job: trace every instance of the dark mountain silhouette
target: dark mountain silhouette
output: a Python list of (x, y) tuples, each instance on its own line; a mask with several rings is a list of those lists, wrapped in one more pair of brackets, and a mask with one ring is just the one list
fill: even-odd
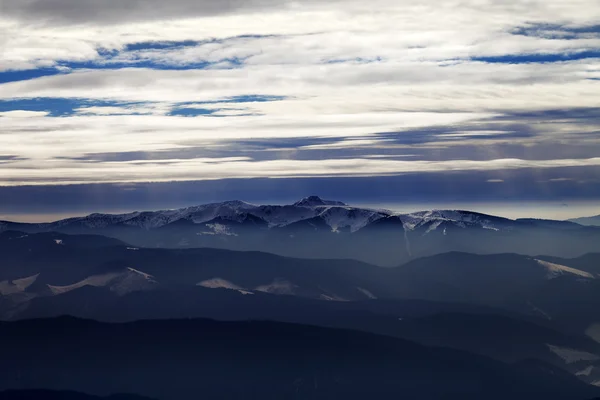
[(60, 234), (21, 234), (7, 232), (0, 235), (0, 249), (4, 252), (0, 267), (0, 292), (6, 295), (0, 303), (0, 311), (5, 318), (12, 318), (27, 308), (27, 303), (36, 298), (60, 295), (85, 286), (101, 287), (116, 296), (138, 291), (187, 287), (227, 288), (247, 293), (261, 293), (282, 294), (324, 300), (412, 299), (480, 305), (549, 319), (574, 333), (580, 333), (598, 321), (597, 310), (600, 305), (600, 280), (593, 272), (593, 263), (587, 261), (586, 270), (576, 268), (585, 258), (552, 262), (542, 257), (531, 257), (514, 254), (478, 255), (463, 253), (449, 253), (416, 260), (396, 268), (384, 268), (350, 260), (295, 259), (257, 252), (238, 252), (214, 249), (160, 249), (132, 248), (126, 245), (115, 245), (112, 239), (89, 236), (83, 237)]
[(0, 400), (150, 400), (149, 398), (135, 395), (125, 394), (118, 394), (105, 397), (99, 397), (77, 392), (69, 391), (34, 390), (9, 390), (7, 391), (0, 392)]
[[(590, 355), (600, 355), (600, 344), (582, 335), (571, 335), (558, 331), (550, 322), (521, 315), (505, 313), (498, 309), (455, 303), (443, 303), (413, 300), (374, 300), (358, 302), (330, 302), (287, 296), (277, 296), (266, 294), (244, 295), (238, 291), (223, 289), (215, 290), (198, 287), (136, 292), (121, 296), (115, 296), (106, 290), (87, 286), (59, 296), (38, 298), (31, 301), (18, 318), (54, 317), (66, 315), (112, 322), (133, 321), (143, 319), (210, 318), (220, 320), (268, 320), (357, 330), (403, 338), (424, 344), (460, 349), (511, 363), (532, 359), (543, 361), (568, 371), (574, 375), (594, 364), (594, 359), (579, 363), (569, 363), (559, 356), (561, 349), (586, 353)], [(585, 382), (595, 382), (597, 374), (579, 375)]]
[[(277, 399), (375, 398), (464, 399), (585, 399), (594, 397), (600, 389), (589, 386), (565, 374), (558, 379), (544, 369), (509, 365), (456, 350), (426, 347), (408, 341), (358, 332), (270, 322), (218, 322), (207, 320), (142, 321), (125, 324), (107, 324), (70, 318), (32, 320), (0, 324), (0, 344), (3, 356), (0, 362), (0, 389), (41, 387), (58, 390), (72, 390), (99, 395), (127, 392), (163, 399), (213, 398), (228, 399), (256, 398)], [(39, 340), (41, 331), (45, 340)]]

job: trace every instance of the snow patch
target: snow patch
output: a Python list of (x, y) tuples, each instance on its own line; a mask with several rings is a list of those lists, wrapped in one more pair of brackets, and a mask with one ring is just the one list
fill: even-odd
[(218, 288), (222, 288), (234, 290), (239, 290), (243, 289), (239, 286), (229, 281), (219, 278), (214, 278), (212, 279), (206, 280), (198, 283), (197, 286), (201, 286), (207, 288), (215, 289)]
[(149, 290), (155, 288), (153, 287), (159, 283), (155, 281), (153, 276), (138, 270), (131, 268), (127, 268), (128, 272), (119, 276), (110, 283), (110, 290), (121, 296), (132, 292)]
[(586, 368), (582, 370), (577, 372), (575, 375), (578, 376), (590, 376), (592, 373), (594, 369), (594, 366), (591, 366), (591, 365)]
[(330, 301), (336, 301), (336, 299), (330, 296), (323, 294), (322, 293), (319, 297), (323, 300)]
[(0, 282), (0, 295), (7, 295), (24, 292), (25, 290), (35, 282), (39, 275), (40, 274), (36, 274), (36, 275), (29, 277), (11, 281), (13, 282), (5, 281)]
[(144, 277), (144, 278), (149, 280), (155, 278), (151, 275), (138, 270), (131, 268), (127, 268), (127, 270), (135, 274), (142, 275), (140, 276)]
[(566, 348), (561, 347), (548, 344), (547, 345), (551, 351), (562, 359), (568, 364), (575, 363), (581, 361), (595, 361), (600, 360), (600, 358), (598, 355), (583, 351), (574, 349)]
[(508, 220), (471, 212), (452, 210), (434, 210), (430, 211), (423, 211), (407, 214), (394, 213), (404, 222), (405, 229), (412, 231), (420, 227), (428, 226), (426, 234), (438, 228), (442, 222), (447, 222), (455, 226), (463, 228), (472, 227), (478, 227), (490, 230), (498, 231), (505, 227), (506, 224), (514, 223), (514, 221)]
[(61, 286), (47, 285), (48, 287), (54, 295), (58, 295), (67, 293), (85, 286), (104, 287), (108, 285), (113, 279), (117, 278), (121, 274), (117, 273), (109, 273), (107, 274), (91, 276), (81, 281), (71, 285)]
[(371, 292), (363, 288), (359, 287), (357, 287), (357, 291), (358, 290), (370, 299), (377, 299), (377, 297)]
[(547, 313), (541, 309), (539, 308), (534, 304), (529, 301), (528, 300), (528, 305), (531, 307), (534, 312), (538, 313), (547, 319), (550, 320), (553, 318)]
[(494, 227), (490, 226), (483, 225), (482, 228), (485, 229), (497, 231), (499, 231), (499, 229)]
[(213, 230), (213, 232), (209, 232), (208, 234), (220, 235), (231, 236), (238, 236), (236, 233), (232, 232), (228, 226), (221, 224), (216, 223), (212, 224), (206, 224), (205, 226)]
[(361, 229), (367, 225), (384, 217), (385, 215), (380, 212), (374, 210), (357, 208), (344, 206), (325, 207), (318, 216), (324, 219), (327, 224), (331, 227), (333, 232), (338, 232), (341, 230), (350, 230), (350, 232), (355, 232)]
[(39, 276), (39, 274), (37, 274), (32, 276), (16, 280), (13, 280), (13, 284), (19, 288), (23, 290), (27, 289), (30, 286), (36, 281)]
[(584, 271), (561, 265), (552, 263), (546, 261), (535, 259), (538, 264), (546, 268), (548, 272), (547, 279), (552, 279), (568, 274), (576, 275), (588, 279), (595, 279), (594, 275)]
[(426, 235), (431, 232), (436, 230), (444, 221), (435, 221), (430, 225), (426, 231), (423, 236)]
[(256, 287), (255, 290), (261, 292), (273, 294), (284, 295), (294, 295), (298, 287), (292, 283), (284, 279), (278, 278), (273, 281), (272, 283)]
[(215, 278), (207, 280), (198, 283), (196, 286), (200, 286), (205, 288), (216, 289), (226, 289), (238, 291), (242, 294), (246, 295), (250, 295), (254, 294), (254, 293), (235, 284), (229, 281), (225, 280), (221, 278)]
[(600, 343), (600, 323), (595, 323), (591, 325), (586, 329), (585, 334), (592, 339), (597, 342)]
[(94, 275), (74, 284), (65, 286), (59, 286), (47, 285), (53, 295), (61, 295), (85, 286), (100, 287), (105, 287), (121, 296), (132, 292), (152, 289), (157, 283), (153, 276), (132, 268), (127, 268), (125, 272), (115, 272), (99, 275)]

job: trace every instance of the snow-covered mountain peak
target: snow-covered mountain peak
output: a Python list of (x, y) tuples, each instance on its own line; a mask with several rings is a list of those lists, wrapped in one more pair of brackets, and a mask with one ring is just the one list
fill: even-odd
[(342, 202), (338, 201), (325, 200), (320, 198), (319, 196), (310, 196), (302, 199), (293, 204), (294, 206), (303, 207), (309, 207), (332, 206), (346, 206), (346, 204)]
[(479, 213), (461, 210), (432, 210), (428, 211), (421, 211), (408, 214), (398, 215), (401, 219), (406, 229), (411, 230), (425, 225), (429, 226), (428, 231), (434, 230), (443, 223), (448, 222), (462, 228), (469, 226), (477, 226), (486, 229), (499, 230), (513, 224), (514, 220)]
[[(532, 229), (536, 227), (565, 229), (573, 225), (575, 229), (578, 225), (564, 222), (529, 220), (515, 220), (463, 210), (432, 210), (403, 213), (386, 210), (351, 206), (339, 201), (325, 200), (318, 196), (309, 196), (293, 204), (283, 205), (257, 205), (238, 200), (207, 204), (178, 209), (155, 211), (136, 212), (116, 215), (106, 214), (92, 214), (86, 217), (72, 218), (47, 224), (30, 225), (30, 230), (68, 232), (74, 230), (79, 233), (84, 229), (116, 229), (136, 227), (146, 230), (152, 230), (168, 226), (171, 231), (179, 229), (194, 229), (193, 224), (207, 224), (228, 226), (232, 233), (243, 225), (245, 230), (255, 224), (258, 229), (290, 227), (296, 229), (303, 225), (292, 225), (303, 221), (319, 223), (321, 228), (335, 233), (356, 232), (380, 220), (386, 220), (377, 226), (392, 226), (401, 222), (405, 231), (423, 230), (423, 235), (438, 230), (446, 235), (454, 228), (469, 228), (499, 231), (509, 231), (522, 228)], [(0, 231), (12, 228), (5, 223), (4, 228), (0, 223)]]
[(239, 200), (230, 200), (232, 201), (227, 201), (220, 203), (216, 203), (222, 206), (229, 207), (234, 209), (245, 210), (257, 208), (258, 206), (254, 204)]
[(321, 209), (319, 216), (324, 219), (335, 233), (341, 229), (348, 229), (352, 232), (356, 232), (367, 225), (375, 221), (388, 215), (383, 212), (374, 210), (344, 206), (329, 206)]

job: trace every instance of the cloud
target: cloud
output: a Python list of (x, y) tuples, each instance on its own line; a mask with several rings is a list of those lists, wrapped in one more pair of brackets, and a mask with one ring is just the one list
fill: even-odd
[[(524, 169), (593, 168), (600, 146), (597, 100), (600, 89), (600, 41), (598, 23), (600, 11), (594, 0), (558, 1), (407, 1), (377, 0), (367, 3), (356, 0), (234, 0), (230, 1), (152, 0), (4, 0), (0, 6), (0, 117), (2, 121), (0, 149), (17, 156), (3, 172), (0, 185), (34, 184), (277, 177), (369, 176), (448, 171), (509, 171)], [(507, 187), (511, 179), (494, 175), (479, 182), (505, 181)]]
[(93, 0), (3, 0), (2, 11), (4, 15), (28, 21), (36, 19), (56, 23), (80, 23), (93, 22), (114, 23), (130, 21), (165, 19), (177, 17), (188, 17), (192, 15), (196, 17), (202, 17), (241, 12), (253, 12), (267, 9), (282, 8), (290, 5), (291, 1), (279, 0), (230, 0), (226, 1), (212, 0), (174, 0), (167, 2), (160, 0), (133, 0), (124, 3), (118, 0), (105, 0), (101, 2)]
[(44, 117), (48, 115), (49, 113), (45, 111), (39, 111), (19, 110), (13, 110), (9, 111), (0, 112), (0, 118), (4, 117), (5, 118), (35, 118)]
[(463, 171), (498, 171), (534, 168), (535, 169), (581, 167), (600, 167), (600, 158), (583, 159), (539, 160), (501, 159), (483, 161), (458, 160), (438, 161), (414, 161), (379, 159), (281, 160), (255, 161), (245, 157), (213, 158), (151, 160), (147, 161), (117, 161), (98, 163), (78, 163), (71, 160), (52, 160), (52, 168), (56, 175), (50, 178), (44, 168), (25, 168), (31, 161), (21, 161), (20, 166), (12, 164), (4, 168), (4, 173), (0, 180), (0, 185), (13, 186), (25, 183), (30, 185), (49, 184), (76, 184), (98, 182), (108, 183), (131, 182), (152, 182), (228, 179), (235, 178), (267, 178), (331, 177), (340, 176), (347, 177), (396, 175), (408, 173), (421, 173)]

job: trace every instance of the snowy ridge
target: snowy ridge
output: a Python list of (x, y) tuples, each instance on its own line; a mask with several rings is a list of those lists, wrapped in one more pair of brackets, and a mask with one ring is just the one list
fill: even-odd
[(587, 272), (576, 269), (562, 265), (556, 264), (541, 260), (535, 259), (536, 262), (542, 266), (547, 269), (548, 273), (547, 275), (547, 279), (554, 279), (563, 275), (568, 274), (576, 275), (582, 278), (591, 279), (595, 279), (595, 276)]
[(231, 282), (221, 278), (215, 278), (207, 280), (198, 283), (197, 285), (205, 288), (214, 289), (225, 289), (238, 291), (240, 293), (246, 295), (250, 295), (254, 294), (253, 292), (243, 288)]
[(261, 292), (273, 294), (284, 295), (295, 295), (298, 288), (296, 285), (284, 279), (275, 279), (272, 283), (256, 287), (255, 290)]
[(216, 223), (212, 224), (206, 224), (205, 226), (211, 229), (212, 231), (210, 232), (206, 232), (200, 233), (198, 234), (207, 235), (216, 235), (235, 236), (239, 236), (235, 233), (231, 232), (231, 231), (228, 226), (221, 224)]
[(100, 287), (105, 287), (119, 295), (124, 295), (132, 292), (152, 289), (157, 283), (151, 275), (145, 273), (132, 268), (128, 268), (122, 272), (113, 272), (105, 274), (91, 276), (79, 282), (65, 286), (59, 286), (47, 285), (53, 295), (60, 295), (80, 288), (85, 286)]
[(5, 281), (0, 281), (0, 295), (8, 295), (23, 292), (37, 280), (39, 274), (36, 275), (12, 281), (13, 282)]
[(367, 225), (386, 216), (386, 215), (380, 212), (376, 211), (345, 206), (339, 206), (335, 207), (327, 207), (317, 215), (323, 218), (332, 229), (332, 231), (336, 232), (342, 229), (348, 229), (352, 232), (356, 232)]
[(588, 352), (575, 349), (566, 348), (553, 345), (547, 344), (549, 350), (564, 360), (568, 364), (575, 363), (581, 361), (595, 361), (600, 360), (600, 356)]
[[(70, 229), (107, 229), (115, 227), (135, 227), (147, 230), (158, 229), (178, 222), (200, 224), (213, 224), (212, 220), (230, 221), (242, 224), (256, 224), (264, 221), (264, 227), (281, 228), (298, 222), (320, 217), (330, 228), (331, 232), (356, 232), (383, 218), (394, 217), (401, 221), (405, 231), (423, 230), (426, 235), (441, 229), (445, 235), (451, 235), (448, 227), (485, 229), (492, 231), (510, 230), (520, 226), (531, 227), (531, 220), (514, 220), (473, 212), (458, 210), (440, 210), (422, 211), (405, 214), (387, 210), (353, 207), (339, 201), (324, 200), (316, 196), (311, 196), (289, 205), (257, 205), (238, 200), (207, 204), (179, 209), (156, 211), (136, 212), (115, 215), (109, 214), (92, 214), (86, 217), (71, 218), (47, 224), (34, 224), (28, 225), (36, 230), (49, 231), (62, 231)], [(227, 235), (226, 231), (218, 227), (207, 227), (216, 234)], [(11, 230), (11, 222), (0, 222), (0, 230)]]
[(426, 233), (436, 230), (442, 223), (447, 222), (451, 223), (456, 226), (462, 228), (473, 226), (496, 231), (506, 228), (517, 223), (514, 220), (461, 210), (434, 210), (430, 211), (424, 211), (407, 214), (396, 214), (402, 221), (406, 230), (414, 230), (421, 227), (428, 226)]

